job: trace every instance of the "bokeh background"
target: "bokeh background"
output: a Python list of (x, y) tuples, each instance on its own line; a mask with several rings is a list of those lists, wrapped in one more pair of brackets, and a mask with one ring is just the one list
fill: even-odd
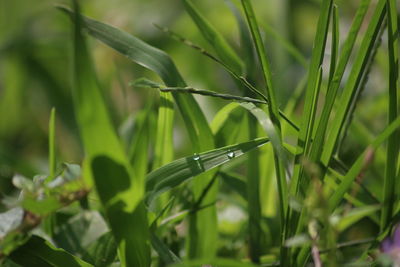
[[(56, 1), (0, 0), (0, 199), (14, 192), (11, 179), (16, 172), (28, 177), (47, 172), (48, 144), (48, 121), (51, 108), (55, 107), (57, 111), (57, 130), (56, 141), (58, 162), (81, 163), (83, 157), (72, 107), (71, 90), (71, 24), (68, 18), (55, 8), (56, 4), (70, 5), (68, 1)], [(170, 54), (186, 81), (193, 87), (228, 93), (240, 93), (229, 75), (222, 67), (191, 48), (173, 39), (155, 27), (153, 23), (169, 28), (206, 49), (212, 51), (204, 40), (178, 0), (81, 0), (83, 14), (123, 29)], [(297, 50), (306, 63), (309, 59), (319, 13), (320, 0), (254, 0), (259, 21), (263, 29), (268, 54), (271, 59), (273, 76), (279, 89), (278, 95), (281, 107), (285, 106), (299, 82), (306, 73), (303, 61), (296, 59), (287, 49)], [(157, 92), (147, 89), (133, 88), (128, 84), (141, 76), (157, 80), (156, 76), (93, 39), (88, 38), (92, 56), (95, 62), (98, 78), (111, 111), (116, 128), (120, 127), (139, 110), (152, 101), (157, 102)], [(343, 148), (343, 159), (353, 159), (369, 141), (367, 137), (372, 136), (385, 126), (386, 118), (386, 53), (384, 45), (378, 52), (366, 89), (359, 104), (363, 106), (356, 113), (356, 122), (365, 129), (365, 141), (349, 133)], [(197, 6), (236, 49), (240, 51), (238, 27), (231, 10), (225, 0), (195, 0)], [(342, 43), (359, 1), (355, 0), (336, 0), (340, 14), (340, 28)], [(176, 157), (187, 155), (191, 149), (178, 114), (175, 133)], [(210, 121), (216, 111), (228, 102), (196, 96)], [(303, 107), (300, 100), (293, 117), (300, 116)], [(379, 160), (367, 174), (372, 177), (379, 166)], [(326, 57), (329, 61), (330, 54), (328, 42)]]

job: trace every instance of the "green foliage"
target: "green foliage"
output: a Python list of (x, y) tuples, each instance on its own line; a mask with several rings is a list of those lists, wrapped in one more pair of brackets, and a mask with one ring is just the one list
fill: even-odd
[[(297, 266), (398, 265), (398, 224), (400, 220), (399, 177), (400, 124), (399, 109), (399, 32), (398, 4), (395, 0), (323, 1), (203, 1), (183, 0), (174, 7), (169, 0), (108, 2), (100, 0), (104, 5), (72, 0), (71, 7), (59, 6), (52, 12), (36, 12), (43, 7), (24, 8), (26, 0), (0, 1), (0, 4), (0, 40), (0, 265), (5, 266), (272, 266)], [(147, 28), (150, 20), (157, 20), (156, 28)], [(82, 14), (102, 17), (98, 21)], [(50, 7), (50, 1), (44, 0), (44, 5)]]

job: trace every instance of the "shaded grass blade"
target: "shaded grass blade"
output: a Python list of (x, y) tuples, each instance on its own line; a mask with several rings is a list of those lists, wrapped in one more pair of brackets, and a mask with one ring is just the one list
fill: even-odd
[[(387, 29), (388, 37), (388, 49), (389, 71), (388, 118), (388, 122), (389, 124), (395, 121), (398, 116), (398, 107), (399, 73), (399, 34), (398, 17), (396, 5), (396, 0), (388, 0), (386, 5), (388, 25)], [(399, 136), (400, 138), (400, 131), (396, 131), (388, 138), (387, 147), (387, 153), (384, 180), (384, 184), (383, 203), (380, 226), (382, 232), (388, 225), (394, 213), (394, 205), (399, 202), (396, 197), (399, 190), (395, 190), (400, 184), (396, 182), (397, 166), (397, 162), (399, 157), (400, 145)]]
[(240, 59), (235, 52), (220, 33), (203, 17), (194, 5), (191, 0), (182, 0), (186, 10), (193, 20), (204, 37), (213, 48), (220, 59), (222, 61), (231, 68), (234, 72), (238, 74), (242, 74), (243, 70), (243, 63)]

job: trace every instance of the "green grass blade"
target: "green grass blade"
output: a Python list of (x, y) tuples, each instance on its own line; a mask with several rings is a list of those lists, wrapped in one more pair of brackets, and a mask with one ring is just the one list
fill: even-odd
[(243, 63), (231, 47), (224, 38), (200, 13), (196, 8), (191, 0), (182, 0), (186, 10), (193, 20), (204, 37), (213, 48), (221, 61), (225, 62), (234, 72), (238, 74), (242, 74), (243, 70)]
[(339, 33), (339, 20), (338, 9), (336, 5), (333, 6), (332, 26), (332, 30), (331, 49), (330, 68), (329, 73), (329, 83), (331, 83), (336, 67), (337, 62), (337, 58), (339, 50), (339, 38), (340, 34)]
[(56, 111), (54, 107), (53, 107), (51, 111), (49, 123), (49, 149), (49, 173), (50, 179), (54, 178), (55, 177), (56, 165), (56, 157), (55, 152), (56, 154), (55, 145), (55, 117)]
[[(149, 266), (150, 252), (147, 242), (148, 236), (147, 218), (141, 201), (144, 194), (144, 180), (140, 177), (135, 177), (113, 127), (102, 95), (97, 83), (93, 65), (84, 39), (81, 32), (82, 28), (82, 22), (79, 12), (74, 12), (74, 32), (73, 73), (74, 81), (73, 92), (75, 111), (86, 155), (85, 175), (90, 177), (89, 182), (93, 181), (119, 248), (119, 254), (122, 266)], [(77, 3), (73, 1), (75, 10), (78, 10)]]
[(342, 79), (348, 62), (356, 40), (357, 35), (369, 6), (371, 0), (363, 0), (360, 4), (357, 10), (355, 17), (343, 46), (342, 51), (340, 55), (339, 60), (331, 81), (329, 85), (325, 103), (321, 114), (311, 152), (310, 153), (310, 159), (315, 161), (320, 158), (322, 151), (323, 144), (328, 126), (329, 119), (340, 85)]
[(239, 157), (251, 150), (263, 145), (269, 141), (265, 138), (260, 138), (252, 141), (224, 147), (213, 150), (200, 153), (187, 157), (176, 160), (150, 173), (147, 177), (146, 188), (147, 192), (147, 203), (151, 203), (157, 196), (179, 185), (189, 179)]
[(329, 132), (326, 144), (322, 153), (322, 163), (327, 166), (333, 153), (346, 118), (347, 114), (353, 99), (362, 79), (365, 69), (366, 64), (367, 64), (372, 52), (386, 12), (385, 5), (386, 0), (380, 0), (377, 5), (371, 19), (357, 55), (348, 80), (343, 91), (343, 94), (339, 100), (341, 107), (337, 112)]
[(27, 243), (26, 243), (13, 252), (10, 256), (11, 259), (22, 266), (41, 267), (49, 266), (70, 267), (87, 267), (94, 266), (76, 257), (62, 249), (58, 248), (54, 246), (49, 242), (37, 236), (32, 236)]
[[(287, 207), (287, 185), (284, 158), (278, 147), (282, 147), (281, 125), (279, 113), (279, 109), (276, 96), (275, 88), (273, 84), (272, 75), (270, 70), (270, 66), (260, 32), (260, 29), (257, 22), (253, 8), (251, 4), (250, 0), (242, 0), (241, 3), (246, 15), (247, 22), (249, 26), (253, 40), (261, 66), (266, 88), (266, 93), (268, 104), (268, 111), (271, 119), (273, 131), (270, 131), (269, 134), (273, 134), (270, 138), (273, 145), (274, 153), (274, 161), (280, 201), (280, 217), (282, 226), (281, 233), (281, 245), (284, 241), (284, 236), (286, 231), (285, 218)], [(283, 252), (281, 255), (282, 262), (286, 257)], [(285, 246), (281, 246), (283, 250), (285, 250)], [(277, 135), (274, 136), (273, 132)], [(256, 117), (258, 116), (253, 113)]]
[[(259, 149), (248, 153), (247, 168), (247, 193), (246, 197), (247, 201), (249, 242), (249, 255), (252, 262), (256, 263), (260, 263), (260, 257), (262, 254), (262, 248), (263, 246), (262, 241), (264, 234), (261, 225), (262, 218), (261, 214), (260, 191), (259, 189), (260, 185), (260, 161), (259, 163), (260, 153)], [(251, 140), (258, 136), (258, 129), (257, 118), (248, 113), (248, 135)]]
[[(387, 9), (387, 13), (388, 26), (387, 30), (388, 36), (388, 48), (389, 70), (388, 119), (389, 124), (396, 120), (399, 115), (398, 110), (399, 107), (397, 101), (398, 101), (399, 79), (399, 54), (398, 50), (399, 46), (398, 17), (396, 5), (396, 0), (388, 0), (386, 5)], [(384, 184), (383, 203), (380, 226), (382, 232), (388, 226), (394, 213), (394, 204), (399, 201), (396, 198), (398, 190), (395, 189), (400, 185), (396, 182), (397, 166), (397, 162), (399, 157), (400, 145), (399, 136), (400, 138), (400, 132), (398, 131), (392, 134), (388, 139), (387, 148), (387, 154), (384, 179)]]
[(395, 132), (397, 131), (400, 126), (400, 117), (396, 117), (398, 118), (392, 122), (371, 144), (370, 147), (365, 150), (357, 159), (348, 172), (344, 177), (339, 186), (329, 200), (329, 205), (331, 212), (338, 206), (344, 195), (351, 187), (354, 181), (363, 168), (367, 167), (366, 164), (369, 165), (374, 150), (375, 150)]
[(314, 121), (315, 110), (317, 103), (319, 91), (318, 80), (320, 78), (321, 66), (324, 56), (329, 24), (333, 0), (324, 0), (321, 7), (321, 11), (317, 27), (311, 61), (308, 74), (306, 92), (303, 114), (302, 117), (303, 117), (298, 138), (298, 151), (299, 156), (297, 157), (290, 190), (291, 194), (296, 195), (299, 189), (299, 184), (302, 184), (303, 171), (303, 167), (300, 163), (300, 156), (305, 155), (309, 150), (309, 145), (311, 144), (312, 132)]
[(381, 205), (371, 205), (369, 206), (365, 206), (358, 208), (353, 209), (348, 213), (341, 218), (340, 219), (338, 223), (335, 227), (339, 232), (342, 232), (360, 220), (366, 217), (371, 214), (375, 213), (381, 209)]
[(158, 113), (157, 128), (157, 135), (155, 145), (153, 169), (158, 168), (172, 161), (173, 159), (173, 125), (174, 117), (173, 98), (170, 93), (166, 93), (160, 92), (160, 104)]
[(279, 112), (277, 100), (275, 93), (273, 85), (272, 74), (271, 74), (269, 61), (268, 61), (265, 49), (261, 36), (257, 21), (250, 0), (242, 0), (242, 3), (251, 32), (252, 36), (256, 49), (259, 61), (260, 61), (263, 73), (263, 75), (266, 87), (266, 94), (269, 104), (269, 111), (273, 122), (276, 126), (280, 130)]
[(228, 0), (224, 2), (228, 5), (236, 20), (238, 26), (240, 37), (240, 53), (243, 60), (244, 66), (244, 72), (245, 72), (243, 76), (248, 78), (251, 80), (255, 80), (257, 65), (258, 64), (254, 64), (255, 57), (254, 52), (254, 48), (250, 33), (246, 23), (242, 15), (236, 6), (232, 1)]

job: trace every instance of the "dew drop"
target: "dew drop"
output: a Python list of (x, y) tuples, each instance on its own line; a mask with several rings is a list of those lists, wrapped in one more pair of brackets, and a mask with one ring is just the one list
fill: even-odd
[(231, 151), (230, 153), (229, 151), (227, 155), (229, 159), (231, 159), (235, 157), (235, 153)]
[(200, 156), (196, 154), (193, 156), (194, 161), (195, 160), (196, 161), (200, 159)]

